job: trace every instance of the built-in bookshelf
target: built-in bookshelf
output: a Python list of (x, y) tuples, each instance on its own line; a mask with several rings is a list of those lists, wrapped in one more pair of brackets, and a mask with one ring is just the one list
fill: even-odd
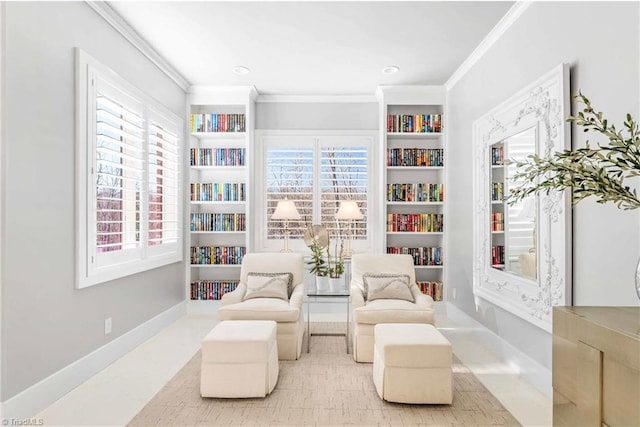
[(386, 191), (384, 214), (386, 229), (384, 244), (386, 253), (402, 253), (411, 255), (414, 260), (416, 279), (421, 290), (438, 301), (444, 301), (446, 260), (445, 253), (445, 211), (446, 197), (445, 176), (446, 160), (444, 107), (445, 91), (443, 87), (429, 86), (383, 86), (378, 89), (377, 95), (380, 102), (381, 134), (384, 149), (383, 156), (383, 187)]
[(504, 193), (505, 183), (505, 171), (504, 152), (505, 148), (503, 142), (499, 142), (490, 146), (491, 178), (491, 191), (490, 195), (491, 199), (491, 252), (490, 257), (492, 267), (497, 269), (504, 270), (505, 256), (505, 214), (508, 210), (505, 206), (505, 197)]
[(190, 211), (188, 227), (190, 241), (187, 258), (190, 262), (186, 292), (191, 313), (213, 313), (219, 306), (214, 302), (221, 299), (225, 292), (230, 292), (237, 286), (243, 256), (247, 253), (249, 244), (250, 218), (251, 211), (248, 206), (250, 198), (250, 170), (251, 141), (253, 137), (253, 115), (256, 90), (248, 87), (223, 88), (195, 87), (190, 90), (190, 128), (191, 134), (189, 152), (189, 193)]

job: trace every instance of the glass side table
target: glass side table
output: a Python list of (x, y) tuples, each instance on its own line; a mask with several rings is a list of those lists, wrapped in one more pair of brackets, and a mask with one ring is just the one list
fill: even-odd
[[(318, 291), (314, 289), (312, 290), (308, 290), (305, 296), (305, 302), (307, 306), (307, 354), (310, 350), (310, 346), (311, 336), (345, 336), (346, 349), (347, 355), (349, 352), (349, 337), (350, 315), (349, 311), (350, 307), (350, 294), (349, 290), (331, 291)], [(313, 303), (327, 303), (339, 301), (343, 302), (340, 300), (344, 300), (346, 309), (346, 329), (345, 333), (320, 333), (310, 334), (310, 305)]]

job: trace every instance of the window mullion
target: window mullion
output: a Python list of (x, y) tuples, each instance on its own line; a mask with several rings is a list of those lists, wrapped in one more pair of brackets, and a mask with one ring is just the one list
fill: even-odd
[(321, 182), (320, 178), (321, 172), (321, 145), (320, 138), (314, 138), (313, 165), (313, 224), (321, 224)]
[(148, 235), (149, 225), (149, 162), (150, 140), (150, 119), (149, 108), (145, 107), (144, 110), (144, 137), (143, 142), (144, 146), (143, 161), (143, 176), (141, 184), (140, 199), (140, 238), (142, 250), (142, 255), (143, 259), (147, 257), (149, 240)]

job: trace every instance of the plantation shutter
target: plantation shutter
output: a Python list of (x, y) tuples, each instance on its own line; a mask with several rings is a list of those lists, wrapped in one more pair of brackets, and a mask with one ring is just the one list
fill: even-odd
[(366, 239), (368, 172), (368, 147), (336, 142), (337, 145), (323, 145), (320, 150), (321, 222), (328, 230), (331, 236), (345, 236), (347, 224), (339, 224), (335, 218), (336, 213), (342, 200), (352, 200), (357, 202), (363, 215), (363, 219), (352, 222), (353, 239)]
[(302, 146), (267, 145), (265, 149), (266, 177), (265, 175), (267, 235), (267, 239), (278, 239), (284, 236), (284, 228), (283, 221), (271, 219), (279, 200), (288, 199), (294, 202), (301, 217), (300, 221), (289, 222), (290, 237), (295, 238), (302, 237), (307, 223), (311, 224), (313, 219), (313, 211), (314, 149), (312, 145)]
[(93, 173), (95, 178), (94, 196), (96, 221), (95, 238), (95, 254), (138, 251), (141, 246), (141, 193), (144, 181), (144, 125), (142, 104), (103, 80), (96, 79), (95, 148), (95, 160)]
[(164, 245), (177, 244), (179, 233), (179, 204), (178, 200), (179, 178), (179, 141), (177, 125), (151, 110), (148, 116), (148, 194), (147, 198), (148, 208), (148, 244), (150, 252), (169, 250), (175, 250), (167, 248), (161, 249), (158, 247)]

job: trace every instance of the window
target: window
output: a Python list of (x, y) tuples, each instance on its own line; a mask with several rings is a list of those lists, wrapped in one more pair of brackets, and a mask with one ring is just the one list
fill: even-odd
[(322, 224), (327, 228), (333, 241), (338, 237), (345, 237), (348, 224), (336, 222), (335, 215), (342, 200), (356, 200), (363, 214), (363, 219), (352, 223), (353, 247), (371, 248), (371, 238), (367, 225), (370, 220), (368, 213), (369, 205), (368, 191), (370, 186), (371, 161), (373, 136), (356, 136), (347, 134), (343, 136), (293, 136), (287, 135), (259, 137), (258, 158), (261, 168), (262, 180), (258, 179), (263, 187), (262, 196), (257, 204), (261, 210), (263, 233), (257, 233), (259, 240), (256, 246), (262, 250), (280, 250), (283, 244), (284, 226), (283, 221), (270, 219), (279, 200), (287, 199), (294, 201), (302, 219), (298, 221), (290, 221), (289, 227), (292, 249), (300, 251), (307, 249), (302, 239), (307, 224)]
[(77, 143), (78, 197), (78, 275), (77, 286), (81, 288), (182, 260), (180, 219), (181, 205), (179, 195), (180, 178), (181, 120), (83, 52), (78, 49), (78, 139)]

